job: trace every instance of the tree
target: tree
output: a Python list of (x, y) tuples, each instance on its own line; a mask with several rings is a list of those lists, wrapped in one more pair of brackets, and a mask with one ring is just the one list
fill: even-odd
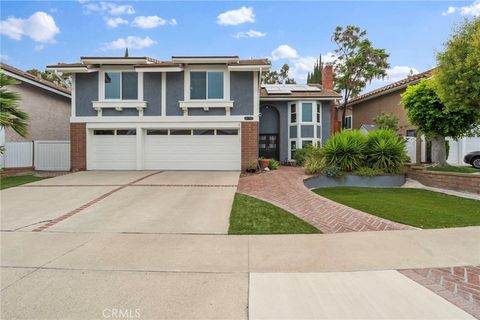
[(263, 78), (262, 82), (268, 84), (294, 84), (296, 83), (294, 79), (289, 77), (288, 73), (290, 69), (289, 65), (288, 64), (284, 64), (281, 69), (277, 71), (275, 70), (266, 72), (263, 74)]
[(7, 76), (4, 73), (0, 72), (0, 128), (5, 129), (11, 128), (12, 129), (21, 136), (24, 137), (28, 134), (28, 123), (29, 117), (27, 113), (22, 110), (19, 105), (21, 98), (17, 93), (8, 90), (5, 86), (11, 85), (15, 85), (21, 83), (14, 79)]
[(321, 59), (321, 56), (319, 56), (319, 58), (315, 61), (313, 70), (310, 74), (310, 71), (307, 76), (307, 83), (311, 83), (320, 84), (322, 83), (322, 75), (323, 63)]
[(125, 50), (124, 55), (125, 58), (128, 58), (129, 56), (128, 46)]
[(461, 136), (464, 131), (463, 128), (471, 126), (473, 112), (463, 108), (455, 109), (448, 108), (442, 101), (436, 91), (436, 86), (435, 79), (424, 79), (415, 85), (408, 86), (406, 90), (402, 95), (402, 105), (406, 108), (409, 121), (417, 127), (419, 131), (425, 134), (432, 141), (432, 162), (441, 165), (446, 165), (445, 137), (451, 137), (455, 139)]
[(43, 72), (37, 69), (30, 69), (26, 71), (26, 72), (42, 79), (45, 80), (56, 83), (66, 88), (71, 88), (71, 74), (67, 73), (58, 73), (54, 71), (45, 70)]
[(337, 26), (332, 37), (332, 41), (338, 46), (335, 50), (336, 54), (334, 76), (335, 89), (342, 92), (343, 100), (340, 106), (342, 113), (342, 127), (345, 123), (346, 107), (350, 99), (356, 96), (374, 79), (379, 78), (383, 78), (387, 75), (386, 70), (389, 66), (387, 60), (389, 56), (384, 49), (378, 49), (373, 47), (371, 41), (366, 38), (366, 32), (355, 26), (349, 25), (344, 28), (340, 26)]
[(453, 34), (450, 39), (446, 42), (444, 51), (437, 54), (438, 67), (435, 72), (436, 88), (438, 94), (446, 106), (450, 110), (465, 110), (464, 116), (468, 117), (469, 121), (461, 121), (462, 125), (457, 127), (455, 136), (469, 135), (475, 127), (479, 125), (480, 121), (480, 17), (471, 21), (466, 21), (460, 26), (455, 29)]
[(389, 113), (383, 112), (377, 116), (372, 121), (382, 129), (390, 129), (396, 132), (398, 131), (398, 123), (399, 119), (393, 113)]

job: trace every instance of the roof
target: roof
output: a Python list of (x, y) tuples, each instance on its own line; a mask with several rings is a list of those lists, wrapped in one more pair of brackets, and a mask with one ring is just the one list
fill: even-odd
[(233, 69), (248, 68), (248, 67), (255, 68), (264, 66), (269, 67), (270, 63), (268, 59), (241, 59), (237, 56), (172, 56), (172, 60), (168, 61), (162, 61), (149, 57), (81, 57), (81, 62), (71, 63), (59, 63), (47, 66), (48, 69), (56, 69), (64, 71), (79, 72), (88, 72), (95, 71), (103, 64), (116, 65), (114, 64), (133, 65), (134, 68), (147, 68), (151, 69), (162, 68), (174, 68), (169, 71), (182, 71), (177, 68), (183, 68), (184, 64), (194, 63), (198, 64), (209, 63), (218, 63), (225, 64)]
[(418, 82), (424, 78), (430, 78), (433, 74), (434, 68), (426, 71), (416, 74), (409, 76), (406, 78), (374, 90), (351, 99), (348, 105), (356, 104), (361, 102), (367, 100), (400, 90), (410, 85), (414, 84)]
[(72, 95), (70, 89), (61, 86), (54, 83), (50, 81), (39, 78), (29, 73), (23, 71), (19, 69), (4, 63), (0, 63), (0, 69), (4, 70), (19, 77), (19, 80), (30, 83), (39, 87), (45, 88), (46, 87), (52, 91), (61, 95), (69, 97)]
[(323, 89), (321, 85), (317, 84), (308, 84), (304, 85), (292, 84), (262, 84), (260, 95), (261, 98), (265, 100), (272, 99), (286, 99), (284, 100), (295, 98), (328, 98), (337, 99), (342, 96), (336, 92), (332, 90), (327, 89)]
[(380, 127), (377, 125), (362, 124), (360, 128), (361, 131), (362, 129), (368, 132), (376, 130)]

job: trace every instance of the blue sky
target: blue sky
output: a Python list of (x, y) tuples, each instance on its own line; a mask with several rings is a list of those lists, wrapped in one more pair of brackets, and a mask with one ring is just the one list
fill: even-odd
[(435, 52), (442, 49), (442, 44), (448, 37), (454, 25), (466, 17), (480, 16), (480, 1), (421, 1), (325, 2), (275, 2), (271, 1), (257, 2), (249, 1), (235, 2), (174, 2), (134, 1), (99, 2), (83, 1), (1, 1), (1, 60), (22, 69), (36, 68), (43, 69), (47, 64), (78, 61), (80, 56), (123, 56), (124, 46), (129, 45), (130, 55), (152, 56), (158, 59), (167, 60), (173, 55), (238, 55), (243, 58), (258, 57), (269, 57), (275, 69), (288, 62), (298, 83), (305, 81), (306, 72), (312, 67), (314, 58), (320, 54), (329, 57), (335, 48), (330, 38), (335, 26), (353, 24), (367, 30), (368, 36), (376, 47), (385, 48), (390, 54), (390, 78), (373, 83), (368, 89), (403, 78), (410, 70), (423, 71), (435, 66)]

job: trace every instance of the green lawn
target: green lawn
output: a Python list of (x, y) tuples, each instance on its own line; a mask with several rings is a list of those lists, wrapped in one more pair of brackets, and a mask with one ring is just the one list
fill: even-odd
[(374, 215), (390, 220), (417, 227), (430, 229), (431, 228), (458, 227), (480, 225), (480, 201), (463, 198), (425, 190), (401, 188), (371, 188), (349, 187), (337, 187), (333, 188), (320, 188), (313, 190), (316, 193), (332, 200)]
[(428, 167), (427, 170), (432, 171), (446, 172), (465, 173), (480, 173), (480, 169), (476, 169), (470, 166), (445, 166), (441, 167)]
[(243, 194), (236, 193), (230, 217), (229, 234), (296, 234), (321, 233), (321, 231), (290, 213), (282, 209), (271, 204)]
[(5, 189), (21, 185), (28, 183), (46, 179), (46, 177), (39, 177), (31, 175), (26, 175), (22, 176), (18, 176), (4, 177), (0, 178), (0, 189)]

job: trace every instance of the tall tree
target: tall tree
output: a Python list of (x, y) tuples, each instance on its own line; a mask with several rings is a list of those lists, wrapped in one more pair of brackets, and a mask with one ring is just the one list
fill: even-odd
[(453, 34), (449, 40), (445, 43), (445, 50), (437, 54), (437, 58), (438, 66), (435, 73), (436, 87), (437, 92), (448, 109), (455, 110), (461, 109), (466, 111), (471, 121), (462, 131), (467, 135), (480, 124), (480, 17), (470, 21), (466, 21), (455, 29)]
[(319, 56), (319, 58), (315, 61), (313, 71), (308, 73), (307, 78), (307, 83), (321, 84), (322, 82), (322, 74), (323, 64), (321, 56)]
[(358, 27), (349, 25), (344, 28), (337, 25), (331, 40), (337, 44), (334, 77), (335, 89), (342, 92), (343, 100), (340, 106), (342, 114), (342, 127), (345, 123), (346, 107), (350, 99), (356, 96), (374, 79), (379, 78), (383, 78), (387, 75), (386, 70), (389, 66), (387, 60), (389, 56), (384, 49), (380, 49), (374, 48), (370, 40), (366, 38), (366, 32)]
[(465, 133), (466, 128), (471, 128), (473, 113), (467, 109), (463, 108), (452, 109), (444, 104), (436, 92), (436, 79), (424, 79), (415, 85), (408, 86), (404, 94), (402, 94), (402, 105), (406, 108), (409, 121), (417, 127), (419, 131), (425, 134), (432, 141), (432, 162), (441, 165), (447, 165), (446, 160), (445, 137), (450, 137), (457, 138), (461, 136)]
[(12, 129), (21, 136), (24, 137), (28, 134), (28, 123), (29, 117), (27, 113), (22, 110), (19, 105), (21, 98), (17, 93), (8, 90), (5, 86), (16, 85), (20, 83), (14, 79), (7, 76), (2, 72), (0, 72), (0, 128), (5, 129), (11, 128)]
[(281, 68), (281, 69), (277, 71), (278, 70), (269, 71), (262, 74), (263, 78), (262, 82), (268, 84), (294, 84), (296, 83), (293, 77), (289, 77), (289, 72), (290, 68), (288, 64), (284, 64)]

